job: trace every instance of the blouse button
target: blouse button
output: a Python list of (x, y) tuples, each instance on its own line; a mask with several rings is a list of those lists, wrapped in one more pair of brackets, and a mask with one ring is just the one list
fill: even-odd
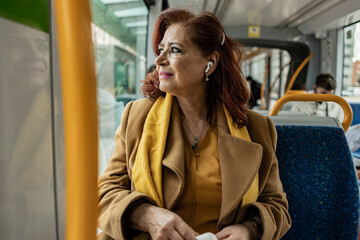
[(197, 151), (195, 154), (195, 157), (199, 157), (199, 153)]

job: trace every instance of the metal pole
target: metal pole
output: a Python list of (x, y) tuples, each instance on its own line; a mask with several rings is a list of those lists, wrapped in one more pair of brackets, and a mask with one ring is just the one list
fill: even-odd
[(91, 37), (91, 20), (89, 0), (55, 0), (55, 8), (58, 36), (61, 71), (64, 115), (65, 133), (66, 165), (66, 240), (96, 240), (97, 213), (97, 119), (96, 96), (96, 83), (94, 67), (93, 48)]

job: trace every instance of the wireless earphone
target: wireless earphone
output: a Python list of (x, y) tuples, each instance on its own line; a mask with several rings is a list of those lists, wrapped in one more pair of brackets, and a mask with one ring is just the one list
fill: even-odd
[(207, 73), (211, 67), (212, 65), (213, 67), (213, 62), (211, 61), (210, 60), (207, 64), (207, 68), (205, 69), (205, 73)]

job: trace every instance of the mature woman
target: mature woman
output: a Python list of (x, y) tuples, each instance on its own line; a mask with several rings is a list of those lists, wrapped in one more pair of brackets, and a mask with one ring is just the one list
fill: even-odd
[(117, 131), (115, 139), (115, 150), (105, 173), (99, 180), (100, 215), (99, 224), (102, 231), (100, 239), (196, 239), (197, 235), (207, 232), (213, 232), (218, 239), (278, 239), (290, 228), (290, 219), (287, 209), (287, 200), (279, 178), (277, 160), (275, 156), (276, 132), (272, 123), (269, 119), (246, 109), (249, 93), (246, 82), (237, 62), (241, 57), (241, 52), (237, 43), (226, 36), (220, 23), (215, 16), (209, 13), (204, 13), (197, 16), (186, 10), (180, 9), (168, 9), (160, 14), (155, 25), (153, 40), (153, 47), (157, 57), (155, 61), (156, 70), (147, 77), (143, 90), (147, 98), (129, 103), (124, 110), (121, 125)]

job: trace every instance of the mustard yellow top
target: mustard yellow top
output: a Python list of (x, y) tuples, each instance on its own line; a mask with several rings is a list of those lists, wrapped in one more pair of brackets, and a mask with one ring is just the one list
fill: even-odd
[(189, 224), (192, 228), (200, 234), (207, 232), (218, 233), (217, 224), (220, 213), (222, 190), (222, 183), (218, 153), (218, 147), (217, 128), (215, 127), (211, 128), (209, 127), (206, 134), (195, 151), (192, 150), (191, 145), (183, 130), (185, 142), (185, 187), (183, 193), (173, 210), (177, 214), (183, 218), (185, 222)]

